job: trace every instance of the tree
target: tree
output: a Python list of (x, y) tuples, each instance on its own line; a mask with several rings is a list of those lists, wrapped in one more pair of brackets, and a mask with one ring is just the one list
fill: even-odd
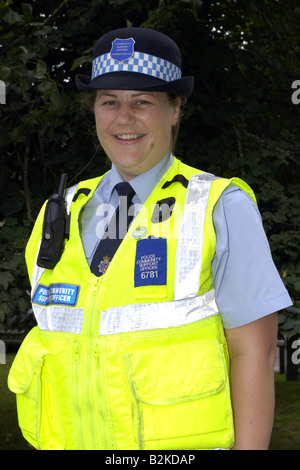
[(49, 1), (33, 0), (27, 3), (1, 0), (0, 5), (1, 60), (0, 77), (7, 86), (6, 105), (1, 105), (1, 167), (0, 182), (1, 260), (0, 264), (1, 280), (0, 321), (25, 311), (29, 305), (29, 297), (23, 294), (29, 289), (23, 253), (32, 225), (43, 202), (57, 188), (60, 172), (67, 171), (70, 183), (102, 173), (107, 167), (104, 155), (100, 155), (77, 177), (95, 150), (96, 141), (92, 114), (80, 104), (81, 96), (75, 88), (74, 79), (76, 73), (90, 73), (93, 45), (102, 34), (110, 29), (129, 25), (151, 27), (169, 34), (180, 46), (184, 59), (183, 74), (195, 76), (196, 84), (194, 94), (186, 106), (176, 153), (192, 165), (225, 177), (239, 176), (246, 180), (255, 190), (274, 258), (286, 285), (297, 306), (300, 288), (299, 239), (300, 210), (299, 155), (299, 107), (292, 102), (292, 84), (299, 78), (300, 62), (298, 39), (300, 9), (296, 0), (268, 0), (262, 1), (230, 0), (222, 2), (194, 0), (151, 0), (146, 3), (129, 0), (77, 0)]

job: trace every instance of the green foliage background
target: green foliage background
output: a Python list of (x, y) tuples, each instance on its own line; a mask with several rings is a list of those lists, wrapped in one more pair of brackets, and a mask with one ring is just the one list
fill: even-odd
[[(93, 45), (102, 34), (114, 28), (130, 26), (142, 26), (157, 29), (171, 36), (180, 46), (183, 57), (183, 75), (195, 75), (196, 84), (194, 94), (186, 106), (176, 154), (189, 164), (224, 177), (240, 176), (254, 188), (277, 267), (297, 307), (300, 297), (299, 231), (300, 221), (300, 185), (299, 178), (300, 152), (299, 127), (300, 107), (292, 103), (292, 83), (300, 78), (300, 55), (299, 40), (300, 6), (297, 0), (266, 0), (262, 1), (230, 0), (220, 2), (203, 0), (149, 0), (143, 3), (132, 0), (31, 0), (26, 3), (0, 0), (0, 79), (6, 83), (6, 105), (1, 105), (0, 142), (0, 322), (25, 312), (29, 306), (29, 287), (24, 259), (24, 249), (35, 219), (44, 200), (57, 189), (60, 174), (65, 170), (69, 175), (69, 182), (76, 182), (78, 174), (95, 151), (96, 141), (93, 118), (82, 106), (74, 81), (76, 72), (90, 75)], [(80, 179), (96, 176), (107, 169), (105, 155), (99, 155), (81, 175)], [(299, 317), (297, 308), (286, 330), (294, 331)], [(283, 311), (280, 321), (283, 330), (291, 318)]]

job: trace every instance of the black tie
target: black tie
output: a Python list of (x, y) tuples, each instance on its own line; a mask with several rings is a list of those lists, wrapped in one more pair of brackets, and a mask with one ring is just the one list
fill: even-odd
[(105, 273), (110, 263), (122, 240), (126, 234), (129, 226), (133, 219), (133, 215), (129, 216), (129, 208), (132, 203), (132, 199), (135, 194), (135, 192), (129, 183), (124, 182), (116, 185), (115, 188), (117, 190), (119, 198), (119, 204), (95, 252), (91, 265), (91, 270), (96, 276), (100, 276)]

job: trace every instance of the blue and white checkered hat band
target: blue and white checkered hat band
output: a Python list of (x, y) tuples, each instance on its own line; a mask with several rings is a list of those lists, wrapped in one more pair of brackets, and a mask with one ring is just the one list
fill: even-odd
[(131, 58), (122, 62), (113, 59), (109, 53), (102, 55), (93, 60), (92, 79), (104, 74), (121, 71), (141, 73), (169, 82), (176, 80), (181, 78), (181, 71), (179, 67), (169, 61), (147, 54), (135, 51)]

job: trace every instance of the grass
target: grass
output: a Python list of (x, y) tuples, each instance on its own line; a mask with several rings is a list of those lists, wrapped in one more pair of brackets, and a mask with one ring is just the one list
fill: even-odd
[[(300, 382), (289, 382), (285, 380), (285, 376), (275, 374), (276, 398), (276, 405), (274, 426), (270, 446), (270, 450), (300, 450)], [(13, 352), (9, 352), (6, 357), (6, 365), (0, 364), (0, 414), (1, 418), (0, 423), (0, 450), (30, 450), (29, 446), (22, 436), (17, 420), (15, 395), (8, 390), (7, 385), (7, 376), (15, 354)]]
[(275, 375), (276, 404), (275, 411), (275, 417), (272, 436), (270, 446), (270, 450), (300, 450), (300, 382), (286, 381), (284, 375)]

